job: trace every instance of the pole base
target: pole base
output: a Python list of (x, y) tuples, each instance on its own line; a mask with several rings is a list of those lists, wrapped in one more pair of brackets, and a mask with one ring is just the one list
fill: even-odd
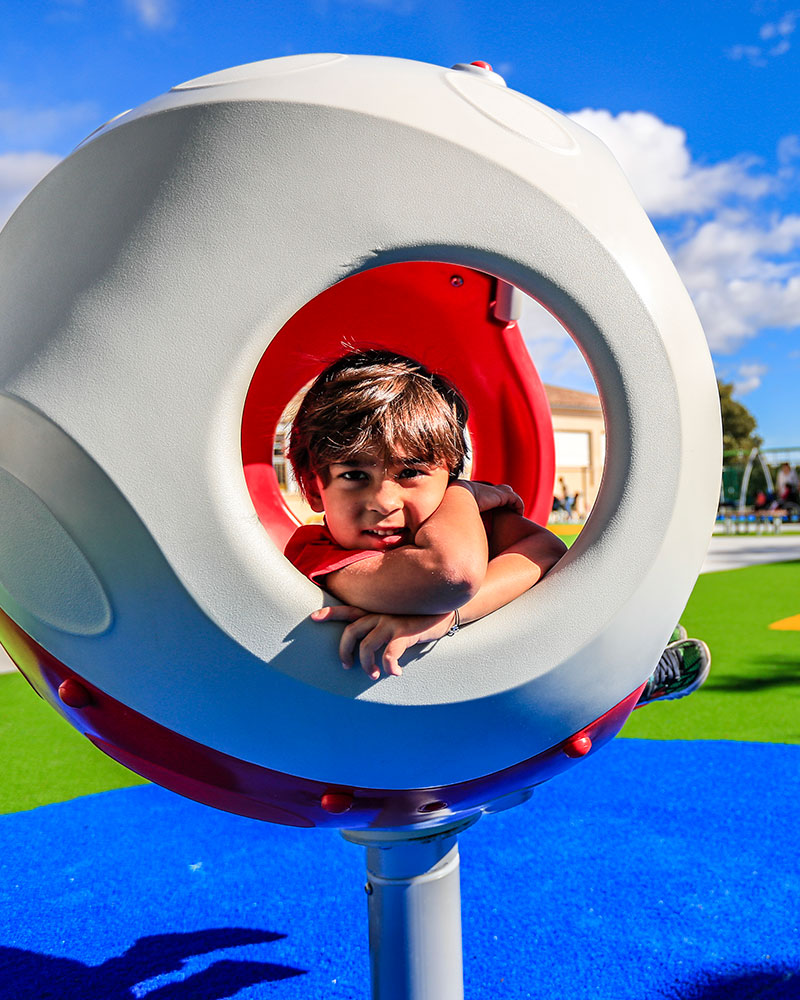
[(341, 831), (344, 839), (367, 848), (367, 882), (372, 1000), (463, 1000), (463, 968), (458, 834), (476, 822), (478, 817), (469, 818), (434, 830), (384, 831)]

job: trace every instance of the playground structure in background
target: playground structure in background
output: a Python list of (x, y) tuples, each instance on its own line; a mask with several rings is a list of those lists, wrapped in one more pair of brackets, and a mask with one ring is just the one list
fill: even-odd
[(729, 451), (724, 453), (718, 515), (717, 519), (728, 533), (780, 531), (783, 525), (800, 524), (800, 506), (793, 502), (783, 502), (776, 495), (777, 469), (785, 462), (800, 473), (800, 446), (772, 448), (753, 448), (749, 451)]

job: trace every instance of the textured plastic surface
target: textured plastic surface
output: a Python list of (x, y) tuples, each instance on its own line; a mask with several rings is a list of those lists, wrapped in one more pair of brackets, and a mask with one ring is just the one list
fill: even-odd
[[(108, 123), (51, 172), (25, 200), (0, 235), (0, 466), (40, 500), (79, 548), (113, 608), (113, 624), (99, 635), (59, 630), (22, 593), (0, 593), (0, 605), (30, 637), (108, 697), (183, 737), (245, 762), (329, 785), (396, 789), (447, 786), (503, 771), (550, 750), (621, 702), (648, 677), (686, 601), (702, 560), (716, 509), (720, 439), (717, 393), (710, 358), (688, 295), (617, 164), (596, 138), (544, 106), (472, 74), (382, 57), (311, 56), (266, 62), (194, 81)], [(534, 591), (413, 660), (401, 677), (375, 682), (338, 667), (335, 631), (306, 621), (320, 592), (290, 567), (259, 521), (246, 486), (241, 458), (242, 413), (253, 373), (275, 335), (298, 310), (340, 279), (380, 264), (431, 260), (488, 272), (536, 297), (570, 329), (594, 371), (606, 417), (607, 453), (603, 483), (592, 517), (568, 555)]]
[(64, 527), (34, 492), (4, 469), (0, 468), (0, 553), (0, 593), (5, 593), (7, 601), (19, 604), (42, 623), (63, 631), (83, 635), (101, 634), (110, 626), (112, 617), (109, 603), (102, 586), (80, 549)]

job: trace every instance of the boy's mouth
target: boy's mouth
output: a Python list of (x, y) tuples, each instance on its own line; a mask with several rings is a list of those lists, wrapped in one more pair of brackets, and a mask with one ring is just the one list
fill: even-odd
[(378, 528), (364, 529), (363, 533), (373, 539), (380, 544), (388, 546), (401, 544), (405, 539), (408, 533), (408, 529), (404, 527), (392, 527), (388, 528)]

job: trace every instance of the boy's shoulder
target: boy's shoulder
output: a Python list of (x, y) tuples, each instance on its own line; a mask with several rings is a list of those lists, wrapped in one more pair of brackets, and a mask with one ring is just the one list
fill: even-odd
[(289, 539), (284, 550), (284, 554), (291, 559), (291, 553), (298, 548), (310, 544), (318, 544), (326, 541), (334, 545), (336, 544), (333, 540), (324, 523), (310, 523), (301, 525), (297, 527)]
[(366, 558), (373, 557), (380, 554), (373, 550), (347, 550), (334, 541), (325, 524), (307, 524), (297, 528), (289, 540), (284, 550), (284, 555), (298, 570), (314, 582), (321, 582), (321, 577)]

